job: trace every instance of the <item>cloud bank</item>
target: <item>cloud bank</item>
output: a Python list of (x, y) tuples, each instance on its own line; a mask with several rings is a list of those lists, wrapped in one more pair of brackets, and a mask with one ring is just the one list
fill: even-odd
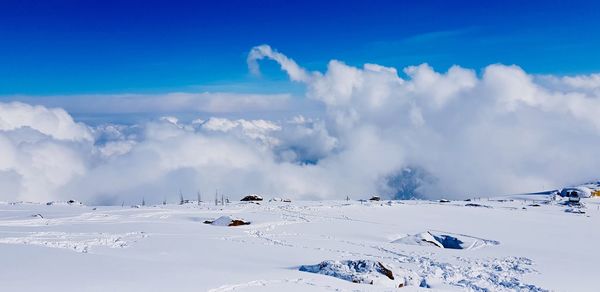
[(40, 103), (50, 107), (62, 107), (71, 112), (87, 114), (160, 114), (183, 113), (196, 113), (200, 112), (217, 114), (228, 113), (282, 111), (288, 110), (293, 106), (295, 101), (291, 94), (261, 94), (214, 92), (195, 93), (176, 92), (161, 94), (109, 94), (66, 96), (43, 96), (39, 97), (23, 96), (11, 96), (2, 98), (28, 103)]
[[(92, 203), (111, 204), (140, 202), (143, 196), (148, 202), (175, 201), (179, 189), (193, 198), (198, 190), (210, 198), (216, 189), (234, 198), (254, 192), (272, 196), (283, 196), (299, 199), (325, 199), (360, 198), (375, 192), (391, 198), (427, 197), (468, 197), (540, 191), (599, 178), (600, 114), (600, 79), (597, 74), (574, 76), (539, 76), (528, 74), (518, 67), (496, 64), (488, 66), (480, 72), (456, 66), (445, 72), (437, 72), (426, 64), (398, 69), (371, 64), (355, 68), (337, 60), (330, 61), (325, 72), (311, 72), (266, 44), (252, 49), (247, 57), (251, 72), (259, 73), (259, 61), (267, 59), (277, 62), (292, 80), (306, 85), (306, 99), (320, 104), (326, 109), (321, 117), (311, 118), (299, 115), (277, 120), (241, 118), (201, 117), (191, 122), (181, 122), (175, 117), (166, 117), (135, 125), (106, 124), (93, 126), (77, 123), (63, 109), (34, 106), (16, 102), (0, 104), (0, 200), (21, 200), (42, 201), (73, 198)], [(264, 109), (276, 108), (278, 101), (255, 95), (234, 104), (241, 110), (257, 103)], [(192, 111), (208, 105), (183, 98)], [(224, 97), (219, 101), (226, 105), (236, 99)], [(173, 108), (167, 107), (158, 112), (167, 113)]]

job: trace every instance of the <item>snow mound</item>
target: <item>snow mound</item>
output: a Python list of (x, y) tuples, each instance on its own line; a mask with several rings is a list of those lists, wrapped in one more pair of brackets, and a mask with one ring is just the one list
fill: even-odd
[(233, 226), (248, 225), (251, 223), (240, 219), (233, 218), (230, 216), (222, 216), (213, 221), (205, 221), (204, 223), (213, 225), (214, 226)]
[(433, 231), (428, 231), (413, 235), (409, 235), (393, 241), (393, 243), (398, 243), (411, 245), (432, 246), (448, 249), (476, 249), (490, 245), (498, 245), (499, 242), (492, 240), (483, 239), (465, 235)]
[(299, 270), (301, 271), (326, 275), (355, 283), (369, 284), (374, 285), (388, 287), (403, 287), (408, 285), (417, 286), (421, 283), (419, 276), (415, 273), (407, 270), (389, 267), (378, 261), (366, 260), (356, 260), (334, 261), (324, 261), (316, 265), (302, 265)]
[[(486, 292), (490, 291), (539, 292), (548, 292), (548, 290), (534, 285), (521, 282), (523, 275), (538, 272), (533, 269), (533, 261), (527, 258), (523, 257), (487, 258), (477, 258), (457, 257), (458, 264), (453, 264), (442, 262), (423, 257), (420, 260), (421, 268), (418, 273), (424, 277), (420, 285), (425, 288), (442, 289), (446, 290), (444, 285), (450, 285), (452, 288), (461, 287), (460, 291), (471, 291)], [(448, 289), (452, 291), (455, 289)]]

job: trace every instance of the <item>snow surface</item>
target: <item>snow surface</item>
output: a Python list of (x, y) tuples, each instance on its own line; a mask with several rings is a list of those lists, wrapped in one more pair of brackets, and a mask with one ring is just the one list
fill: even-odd
[[(25, 203), (0, 203), (0, 283), (3, 291), (326, 291), (597, 291), (596, 265), (600, 260), (597, 246), (600, 241), (600, 198), (583, 199), (583, 206), (568, 206), (542, 195), (523, 196), (467, 202), (398, 201), (364, 202), (349, 201), (232, 203), (226, 206), (198, 205), (191, 204), (142, 207), (53, 205)], [(409, 285), (402, 288), (391, 288), (388, 281), (378, 275), (373, 284), (348, 282), (348, 273), (336, 268), (348, 262), (381, 263)], [(448, 235), (465, 242), (465, 249), (441, 248), (431, 244), (406, 244), (425, 234)], [(220, 217), (248, 219), (252, 225), (219, 228), (202, 222)], [(313, 273), (299, 270), (325, 262), (332, 263), (333, 272)], [(373, 279), (373, 270), (355, 271)], [(477, 203), (490, 208), (467, 207), (466, 203)], [(584, 214), (564, 212), (568, 209), (586, 210)]]

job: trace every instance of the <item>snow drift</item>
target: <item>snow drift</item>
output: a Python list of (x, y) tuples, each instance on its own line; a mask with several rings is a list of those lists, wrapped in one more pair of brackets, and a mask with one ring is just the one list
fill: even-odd
[(379, 286), (400, 288), (409, 285), (419, 285), (420, 283), (418, 275), (407, 270), (390, 267), (378, 261), (366, 260), (347, 260), (343, 261), (324, 261), (316, 265), (305, 265), (300, 267), (300, 271), (322, 274), (334, 277), (355, 283), (369, 284)]

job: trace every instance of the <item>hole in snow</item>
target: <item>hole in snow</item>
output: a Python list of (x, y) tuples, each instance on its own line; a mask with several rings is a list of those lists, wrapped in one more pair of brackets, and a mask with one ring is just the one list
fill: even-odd
[(413, 235), (409, 235), (393, 241), (393, 243), (398, 243), (411, 245), (432, 246), (449, 249), (475, 249), (490, 245), (499, 245), (498, 241), (479, 238), (466, 235), (434, 231), (428, 231)]

